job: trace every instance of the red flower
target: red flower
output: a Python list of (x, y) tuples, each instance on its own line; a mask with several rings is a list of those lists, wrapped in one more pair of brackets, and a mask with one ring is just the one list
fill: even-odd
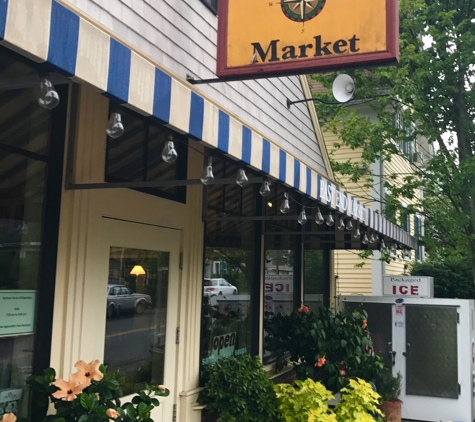
[(326, 361), (326, 358), (324, 357), (322, 357), (318, 359), (314, 366), (316, 367), (320, 367), (324, 365)]
[(307, 306), (303, 305), (299, 308), (298, 307), (298, 312), (299, 312), (307, 314), (309, 313), (309, 308)]
[(364, 319), (362, 324), (362, 328), (365, 329), (367, 326), (367, 321), (368, 320)]

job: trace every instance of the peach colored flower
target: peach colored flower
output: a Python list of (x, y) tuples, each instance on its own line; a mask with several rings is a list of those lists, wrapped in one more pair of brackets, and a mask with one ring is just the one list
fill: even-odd
[(78, 374), (71, 374), (68, 382), (60, 378), (55, 380), (54, 385), (60, 389), (52, 394), (53, 397), (59, 399), (65, 398), (67, 401), (71, 401), (75, 399), (80, 392), (87, 386), (80, 384), (80, 379)]
[(299, 312), (307, 314), (309, 313), (309, 308), (307, 306), (303, 305), (299, 308), (298, 307), (298, 312)]
[(75, 364), (75, 368), (79, 370), (77, 373), (80, 379), (80, 383), (85, 385), (86, 387), (90, 385), (92, 380), (99, 381), (103, 378), (103, 374), (98, 369), (100, 365), (99, 359), (98, 361), (97, 359), (92, 361), (88, 364), (82, 360), (80, 360)]
[(16, 422), (17, 418), (15, 414), (11, 413), (6, 413), (2, 416), (4, 417), (0, 420), (3, 422)]
[(314, 366), (316, 367), (320, 367), (324, 365), (326, 361), (326, 358), (324, 357), (322, 357), (318, 359)]
[(367, 326), (367, 321), (368, 320), (364, 319), (362, 324), (362, 328), (365, 329)]
[(166, 391), (166, 387), (163, 385), (158, 385), (158, 388), (162, 393)]
[(112, 408), (108, 408), (105, 413), (111, 419), (116, 419), (120, 416), (119, 414), (116, 410)]
[(339, 372), (341, 376), (342, 376), (346, 375), (346, 371), (344, 370), (340, 370)]

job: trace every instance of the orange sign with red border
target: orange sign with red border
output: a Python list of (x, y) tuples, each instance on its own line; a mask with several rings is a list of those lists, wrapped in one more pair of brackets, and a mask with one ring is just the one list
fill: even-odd
[(398, 0), (219, 0), (217, 74), (219, 78), (249, 79), (265, 77), (308, 73), (396, 63), (398, 59)]

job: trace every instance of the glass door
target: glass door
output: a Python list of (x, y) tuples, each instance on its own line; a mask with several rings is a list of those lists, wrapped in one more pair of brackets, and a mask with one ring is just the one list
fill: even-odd
[(177, 353), (175, 340), (178, 316), (178, 302), (179, 245), (180, 231), (136, 223), (103, 218), (108, 240), (108, 257), (107, 302), (105, 308), (106, 323), (104, 361), (110, 371), (119, 371), (121, 387), (126, 397), (144, 388), (146, 384), (164, 384), (171, 392), (169, 397), (161, 398), (161, 405), (155, 409), (151, 419), (158, 420), (172, 420), (174, 398), (176, 397), (175, 384), (176, 357)]

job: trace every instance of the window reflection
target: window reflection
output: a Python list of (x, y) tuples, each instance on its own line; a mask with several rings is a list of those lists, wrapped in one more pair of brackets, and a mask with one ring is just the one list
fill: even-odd
[(323, 256), (323, 250), (306, 250), (304, 256), (304, 304), (312, 310), (316, 310), (318, 307), (323, 305), (323, 299), (325, 287), (324, 263)]
[(145, 383), (163, 383), (168, 284), (169, 252), (163, 252), (117, 247), (110, 247), (109, 278), (107, 288), (107, 315), (105, 349), (105, 364), (112, 370), (120, 370), (121, 384), (124, 396), (144, 387)]
[(215, 246), (206, 248), (203, 288), (203, 307), (201, 345), (201, 362), (203, 366), (225, 356), (239, 355), (250, 352), (251, 326), (251, 290), (253, 250), (251, 249)]
[[(264, 290), (264, 318), (270, 317), (274, 314), (279, 314), (289, 315), (294, 309), (294, 303), (293, 299), (294, 291), (294, 255), (293, 250), (287, 249), (267, 249), (265, 253), (265, 267)], [(272, 361), (272, 353), (266, 349), (265, 340), (264, 341), (264, 349), (263, 358), (264, 364)], [(266, 334), (264, 331), (264, 340)]]

